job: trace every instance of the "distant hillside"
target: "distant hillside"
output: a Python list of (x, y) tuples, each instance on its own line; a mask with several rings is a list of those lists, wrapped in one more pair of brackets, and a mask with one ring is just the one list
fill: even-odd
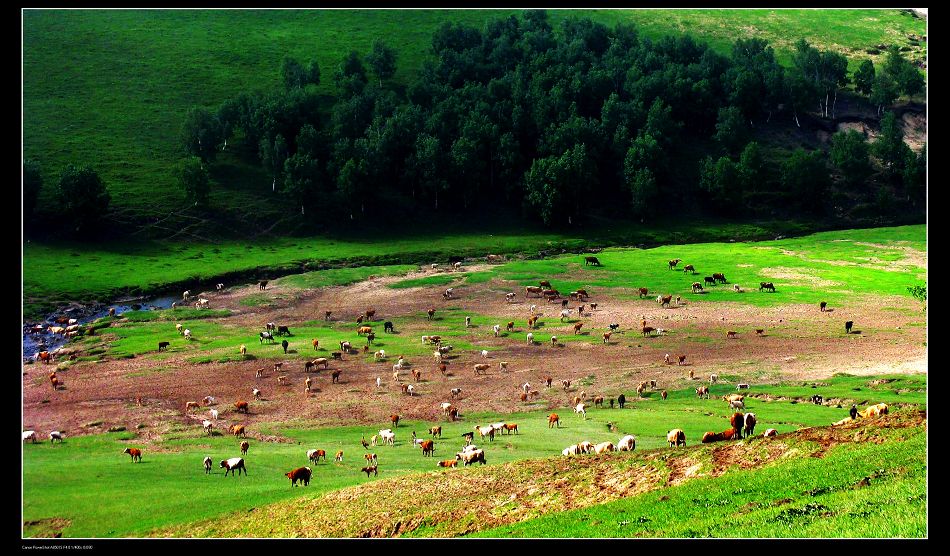
[[(280, 62), (285, 55), (319, 62), (323, 77), (318, 89), (328, 109), (336, 92), (331, 75), (344, 54), (353, 49), (367, 54), (374, 38), (381, 37), (397, 51), (396, 72), (390, 86), (399, 93), (414, 78), (430, 52), (432, 32), (447, 20), (481, 28), (487, 20), (521, 13), (513, 10), (373, 10), (355, 11), (285, 10), (278, 11), (88, 10), (25, 10), (23, 17), (24, 155), (40, 162), (45, 185), (40, 194), (40, 207), (53, 207), (52, 192), (61, 169), (68, 163), (88, 164), (100, 173), (112, 194), (113, 220), (126, 229), (143, 229), (140, 236), (167, 237), (187, 231), (194, 237), (246, 237), (269, 230), (292, 234), (299, 225), (287, 221), (287, 202), (266, 195), (269, 176), (239, 153), (225, 153), (211, 175), (214, 218), (210, 221), (190, 213), (183, 193), (172, 172), (182, 157), (179, 135), (186, 111), (195, 105), (213, 108), (240, 92), (262, 92), (278, 89)], [(804, 38), (819, 48), (846, 54), (851, 69), (864, 58), (879, 60), (880, 47), (893, 44), (906, 48), (911, 61), (926, 57), (926, 41), (908, 38), (926, 35), (926, 21), (897, 10), (555, 10), (548, 13), (552, 27), (569, 17), (588, 17), (611, 27), (620, 22), (633, 23), (645, 38), (687, 32), (725, 55), (737, 37), (762, 37), (775, 47), (778, 61), (788, 66), (794, 41)]]

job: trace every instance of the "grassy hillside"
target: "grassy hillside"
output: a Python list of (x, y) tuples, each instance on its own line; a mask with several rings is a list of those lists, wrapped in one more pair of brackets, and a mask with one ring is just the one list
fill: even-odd
[[(692, 390), (672, 391), (668, 400), (660, 402), (656, 395), (630, 402), (626, 409), (590, 409), (587, 420), (565, 414), (561, 428), (548, 429), (545, 410), (510, 414), (469, 414), (464, 421), (442, 423), (444, 440), (436, 439), (436, 458), (424, 458), (410, 442), (409, 432), (426, 430), (431, 422), (399, 422), (395, 446), (377, 446), (380, 476), (368, 478), (359, 471), (364, 451), (357, 441), (390, 425), (329, 427), (307, 422), (264, 425), (253, 430), (245, 477), (224, 478), (220, 468), (206, 476), (200, 462), (207, 454), (216, 462), (238, 454), (238, 441), (227, 435), (203, 436), (199, 424), (172, 424), (160, 430), (138, 429), (130, 422), (126, 432), (70, 437), (62, 444), (24, 444), (23, 503), (26, 536), (48, 536), (59, 530), (67, 537), (142, 536), (157, 528), (160, 536), (332, 536), (389, 535), (421, 527), (418, 533), (450, 536), (538, 516), (545, 512), (582, 507), (660, 488), (684, 474), (674, 475), (676, 460), (691, 468), (689, 478), (716, 477), (728, 466), (747, 459), (753, 468), (768, 464), (795, 472), (803, 481), (788, 481), (781, 491), (809, 491), (811, 484), (833, 487), (865, 472), (864, 464), (833, 480), (800, 461), (816, 462), (808, 456), (823, 446), (842, 444), (840, 451), (880, 449), (895, 462), (880, 466), (896, 477), (898, 465), (905, 467), (917, 493), (923, 480), (914, 470), (924, 458), (923, 427), (908, 408), (884, 431), (876, 423), (845, 429), (822, 444), (820, 429), (786, 435), (802, 427), (822, 427), (846, 415), (846, 409), (802, 403), (792, 398), (774, 401), (749, 397), (747, 408), (759, 415), (758, 433), (772, 426), (784, 435), (772, 441), (757, 440), (700, 447), (696, 444), (704, 431), (727, 429), (727, 407), (717, 396), (729, 391), (730, 385), (713, 385), (710, 400), (698, 400)], [(841, 394), (847, 404), (858, 387), (863, 401), (926, 407), (926, 375), (899, 375), (887, 384), (871, 383), (874, 377), (839, 375), (826, 381), (829, 395)], [(439, 459), (451, 459), (462, 444), (460, 434), (473, 426), (499, 420), (518, 423), (520, 434), (500, 437), (485, 445), (489, 465), (479, 469), (454, 469), (433, 472)], [(562, 459), (560, 449), (582, 440), (615, 442), (625, 433), (636, 435), (636, 452)], [(324, 448), (331, 460), (312, 465), (315, 474), (309, 487), (292, 489), (283, 473), (307, 463), (307, 449)], [(666, 449), (665, 434), (672, 425), (684, 429), (690, 446), (684, 451)], [(131, 464), (122, 452), (127, 445), (145, 449), (142, 464)], [(128, 505), (126, 495), (132, 490), (149, 504)], [(724, 466), (716, 450), (737, 451)], [(331, 458), (338, 449), (344, 449), (344, 463), (334, 463)], [(771, 393), (776, 386), (763, 385), (749, 394)], [(334, 520), (325, 519), (325, 507), (337, 508)], [(615, 422), (619, 432), (609, 432), (607, 422)], [(435, 477), (444, 488), (430, 488)], [(390, 510), (383, 515), (378, 511), (382, 503)], [(914, 520), (924, 511), (914, 506)]]
[[(39, 207), (49, 206), (59, 173), (67, 163), (87, 163), (100, 172), (112, 195), (115, 217), (123, 222), (149, 226), (156, 234), (180, 233), (194, 222), (171, 170), (181, 157), (178, 135), (186, 110), (195, 105), (212, 107), (241, 91), (263, 91), (277, 88), (280, 62), (285, 55), (319, 62), (322, 74), (321, 93), (333, 95), (332, 74), (343, 54), (353, 49), (367, 53), (374, 38), (382, 37), (399, 52), (393, 86), (403, 86), (413, 77), (428, 54), (431, 32), (446, 20), (481, 27), (487, 19), (519, 13), (512, 10), (213, 10), (24, 10), (23, 15), (23, 144), (25, 157), (40, 161), (46, 185), (41, 193)], [(736, 37), (762, 37), (775, 45), (780, 61), (788, 64), (791, 45), (802, 36), (819, 47), (844, 52), (854, 63), (868, 56), (864, 50), (881, 43), (907, 45), (907, 34), (925, 35), (927, 22), (892, 10), (551, 10), (552, 25), (567, 17), (588, 17), (606, 24), (634, 22), (647, 38), (687, 31), (726, 54)], [(225, 153), (214, 168), (211, 201), (223, 234), (241, 234), (246, 222), (259, 229), (280, 218), (285, 204), (264, 194), (268, 180), (260, 169)], [(246, 215), (248, 205), (255, 207), (254, 215)]]
[[(520, 233), (485, 235), (466, 233), (413, 237), (376, 243), (315, 238), (283, 238), (256, 245), (239, 242), (212, 244), (112, 244), (92, 249), (79, 245), (24, 244), (24, 310), (29, 319), (56, 305), (74, 301), (103, 300), (125, 293), (155, 292), (175, 287), (206, 289), (221, 275), (227, 285), (308, 269), (314, 264), (366, 264), (446, 261), (451, 256), (483, 256), (489, 252), (537, 254), (538, 250), (578, 250), (584, 247), (647, 242), (673, 243), (696, 238), (746, 240), (763, 237), (768, 230), (750, 225), (707, 226), (701, 223), (656, 230), (601, 230), (582, 239), (561, 234)], [(904, 287), (925, 281), (923, 261), (904, 260), (907, 252), (926, 252), (926, 226), (920, 225), (822, 233), (774, 242), (679, 245), (645, 250), (608, 250), (601, 255), (605, 266), (581, 268), (585, 281), (563, 280), (557, 285), (564, 293), (580, 287), (647, 287), (653, 290), (688, 294), (691, 283), (717, 271), (747, 289), (756, 289), (759, 281), (773, 281), (782, 292), (774, 302), (814, 302), (827, 291), (908, 295)], [(583, 265), (576, 254), (552, 259), (510, 262), (492, 269), (492, 275), (521, 284), (533, 284), (540, 278), (552, 278)], [(398, 273), (408, 270), (406, 266), (325, 271), (288, 279), (291, 285), (310, 287), (348, 283), (371, 274)], [(694, 265), (700, 274), (690, 276), (668, 270), (664, 261), (678, 257)], [(703, 299), (737, 300), (730, 286), (709, 288)], [(396, 288), (448, 282), (442, 276), (395, 284)], [(475, 273), (464, 278), (469, 283), (485, 281), (490, 275)], [(765, 297), (755, 297), (758, 303), (770, 303)], [(752, 302), (753, 295), (745, 295), (741, 300)]]

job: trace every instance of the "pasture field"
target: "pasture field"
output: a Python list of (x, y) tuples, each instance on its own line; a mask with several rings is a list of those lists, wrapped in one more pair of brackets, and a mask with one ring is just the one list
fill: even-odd
[[(756, 530), (731, 529), (716, 536), (924, 536), (927, 385), (927, 314), (905, 288), (927, 280), (926, 228), (910, 226), (833, 232), (760, 243), (730, 242), (599, 251), (600, 266), (584, 266), (581, 253), (536, 260), (512, 258), (496, 265), (466, 260), (461, 271), (410, 265), (319, 270), (272, 280), (264, 292), (254, 283), (202, 293), (211, 308), (132, 311), (90, 324), (96, 333), (71, 340), (52, 364), (23, 364), (23, 430), (67, 432), (64, 444), (23, 445), (24, 535), (79, 537), (199, 536), (453, 536), (473, 534), (516, 536), (584, 536), (583, 522), (594, 536), (708, 536), (712, 517), (682, 508), (693, 500), (730, 513), (730, 523), (753, 517)], [(757, 433), (775, 427), (779, 438), (696, 446), (704, 431), (725, 431), (730, 410), (722, 398), (742, 382), (749, 383), (744, 409), (758, 415)], [(453, 457), (472, 427), (500, 421), (519, 423), (519, 434), (483, 441), (489, 465), (475, 469), (437, 469), (436, 461)], [(216, 462), (238, 455), (238, 441), (226, 432), (236, 422), (249, 428), (248, 477), (206, 476), (200, 462), (207, 454)], [(563, 459), (561, 449), (582, 440), (616, 442), (626, 432), (637, 437), (637, 452)], [(379, 476), (361, 475), (364, 451), (359, 441), (390, 425), (390, 414), (400, 415), (395, 446), (377, 446)], [(583, 286), (591, 299), (567, 301), (571, 316), (560, 319), (561, 304), (525, 297), (523, 287), (548, 278), (563, 294)], [(881, 421), (872, 419), (829, 429), (854, 403), (860, 408), (883, 401), (893, 410)], [(293, 489), (283, 474), (306, 463), (306, 450), (325, 449), (310, 486)], [(217, 434), (208, 437), (200, 427), (209, 410), (185, 411), (186, 402), (217, 397)], [(409, 438), (442, 424), (434, 458), (424, 458)], [(442, 374), (422, 336), (434, 335), (453, 346)], [(303, 363), (336, 352), (345, 340), (356, 349), (308, 373)], [(259, 333), (269, 321), (291, 329), (272, 345), (260, 342)], [(722, 271), (729, 281), (692, 294), (693, 280)], [(666, 448), (666, 432), (675, 427), (686, 431), (687, 450)], [(372, 309), (373, 343), (357, 333), (357, 317)], [(655, 302), (656, 291), (682, 296), (682, 304), (665, 308)], [(143, 463), (131, 464), (121, 452), (127, 445), (144, 448)], [(461, 411), (460, 421), (448, 421), (438, 407), (448, 400)], [(697, 267), (696, 276), (667, 268), (672, 257)], [(153, 503), (130, 508), (122, 495), (132, 490)], [(392, 368), (400, 354), (422, 378)], [(861, 454), (867, 460), (843, 473), (848, 454)], [(589, 403), (586, 419), (572, 411), (577, 396)], [(329, 506), (347, 508), (337, 521), (324, 519)], [(884, 509), (869, 504), (878, 495), (895, 502)], [(175, 332), (176, 322), (193, 331), (190, 342)], [(233, 410), (238, 399), (251, 402), (246, 416)], [(561, 428), (547, 427), (550, 412), (561, 415)], [(710, 385), (710, 399), (696, 398), (698, 385)], [(529, 329), (526, 319), (533, 311), (541, 316), (537, 328)], [(776, 292), (759, 292), (759, 281), (773, 281)], [(609, 406), (622, 392), (628, 400), (625, 409)], [(52, 390), (48, 373), (55, 368), (61, 385)], [(618, 328), (605, 344), (601, 336), (611, 323)], [(643, 335), (642, 321), (664, 332)], [(399, 386), (412, 382), (417, 395), (407, 396)], [(472, 372), (478, 362), (490, 365), (483, 375)], [(810, 403), (813, 393), (824, 396), (823, 406)], [(643, 300), (634, 292), (639, 286), (651, 289)], [(605, 397), (605, 407), (592, 407), (596, 395)], [(856, 323), (851, 334), (842, 329), (847, 319)], [(819, 312), (817, 301), (829, 301), (829, 311)], [(170, 341), (167, 351), (157, 352), (158, 341)], [(638, 395), (637, 385), (657, 381)], [(850, 490), (866, 476), (870, 485)], [(345, 461), (332, 461), (340, 448)]]
[[(175, 226), (163, 230), (163, 222), (188, 207), (171, 169), (181, 158), (178, 136), (186, 111), (193, 106), (215, 107), (240, 91), (261, 92), (279, 88), (279, 68), (284, 55), (319, 62), (322, 80), (317, 89), (329, 107), (334, 90), (332, 74), (344, 54), (354, 49), (365, 55), (375, 37), (386, 37), (386, 43), (397, 50), (396, 70), (391, 86), (398, 89), (408, 85), (429, 55), (432, 32), (446, 20), (481, 28), (488, 19), (520, 13), (514, 10), (25, 10), (23, 14), (23, 156), (40, 161), (45, 184), (38, 207), (52, 206), (54, 184), (65, 164), (87, 163), (98, 171), (111, 192), (117, 220), (150, 223), (146, 228), (164, 233), (189, 233)], [(736, 37), (757, 37), (769, 40), (782, 64), (789, 64), (794, 41), (802, 37), (818, 47), (845, 53), (853, 69), (864, 58), (881, 58), (865, 52), (881, 43), (908, 46), (908, 34), (925, 35), (927, 22), (893, 10), (804, 10), (550, 10), (549, 19), (554, 28), (567, 17), (587, 17), (610, 26), (620, 22), (636, 24), (644, 38), (687, 32), (727, 55)], [(211, 205), (217, 209), (224, 234), (252, 221), (262, 228), (282, 215), (283, 202), (260, 199), (267, 172), (231, 154), (222, 156), (212, 175)], [(195, 222), (190, 213), (179, 220), (185, 229)], [(926, 55), (926, 42), (921, 42), (914, 55)], [(242, 209), (254, 205), (254, 215)]]
[(332, 237), (273, 238), (257, 241), (186, 242), (164, 241), (121, 241), (99, 244), (28, 242), (23, 245), (24, 313), (27, 318), (39, 318), (45, 313), (72, 302), (84, 303), (127, 295), (144, 295), (209, 287), (223, 281), (229, 286), (233, 283), (307, 271), (326, 266), (362, 267), (384, 265), (390, 270), (331, 269), (298, 276), (300, 286), (345, 285), (353, 279), (391, 271), (408, 262), (424, 264), (435, 262), (445, 263), (452, 257), (481, 257), (488, 253), (536, 255), (540, 251), (573, 251), (611, 245), (664, 244), (706, 239), (719, 240), (757, 240), (783, 234), (802, 234), (811, 229), (806, 225), (790, 222), (751, 224), (701, 222), (695, 223), (667, 222), (654, 229), (645, 229), (623, 224), (585, 230), (583, 236), (506, 227), (483, 229), (479, 225), (429, 229), (423, 224), (414, 227), (415, 232), (384, 238), (374, 235), (344, 239)]
[[(248, 477), (224, 478), (217, 461), (238, 455), (239, 440), (219, 431), (209, 438), (199, 431), (201, 425), (172, 423), (157, 431), (149, 427), (120, 432), (70, 437), (61, 445), (50, 446), (48, 441), (24, 447), (24, 520), (37, 523), (26, 527), (25, 534), (40, 533), (44, 524), (68, 522), (63, 536), (143, 536), (153, 529), (208, 520), (221, 525), (200, 524), (197, 528), (210, 527), (203, 535), (225, 525), (221, 517), (240, 512), (248, 514), (264, 528), (283, 523), (283, 529), (269, 531), (280, 536), (309, 536), (307, 524), (261, 518), (272, 514), (269, 504), (303, 496), (307, 499), (341, 489), (432, 470), (440, 459), (451, 459), (463, 443), (460, 435), (476, 425), (499, 420), (495, 413), (467, 413), (462, 421), (442, 423), (444, 440), (436, 439), (436, 457), (426, 458), (410, 443), (410, 430), (427, 439), (430, 422), (406, 421), (399, 423), (395, 445), (370, 447), (378, 455), (380, 475), (369, 479), (358, 470), (364, 463), (359, 438), (371, 439), (377, 428), (390, 428), (389, 422), (373, 426), (315, 427), (306, 422), (262, 423), (251, 436), (247, 460)], [(689, 446), (693, 446), (704, 431), (728, 428), (726, 404), (715, 397), (735, 390), (725, 385), (711, 387), (711, 400), (698, 400), (692, 390), (675, 391), (663, 402), (655, 392), (620, 409), (592, 409), (586, 420), (561, 410), (562, 427), (549, 430), (544, 409), (503, 415), (500, 420), (518, 423), (519, 435), (500, 435), (492, 442), (475, 440), (485, 450), (490, 467), (516, 461), (559, 456), (560, 448), (586, 439), (592, 442), (615, 441), (626, 432), (637, 436), (636, 453), (608, 456), (611, 463), (635, 467), (643, 463), (637, 453), (666, 454), (666, 433), (671, 423), (685, 430)], [(747, 409), (759, 415), (758, 431), (775, 427), (781, 435), (805, 427), (821, 427), (848, 414), (846, 409), (816, 405), (799, 400), (765, 401), (751, 396), (771, 392), (770, 386), (749, 393)], [(900, 406), (926, 408), (925, 393), (918, 391), (897, 395), (891, 384), (868, 387), (868, 377), (839, 376), (828, 379), (828, 387), (849, 390), (852, 384), (862, 384), (874, 401), (895, 396)], [(879, 453), (903, 452), (903, 458), (912, 463), (924, 450), (920, 430), (899, 450), (889, 437), (885, 446), (874, 446)], [(315, 473), (309, 488), (291, 489), (284, 472), (309, 464)], [(922, 374), (885, 377), (922, 389), (927, 379)], [(835, 481), (845, 483), (849, 477), (876, 470), (877, 460), (869, 460)], [(121, 451), (128, 446), (144, 447), (143, 463), (133, 465)], [(306, 450), (320, 448), (328, 452), (329, 462), (307, 463)], [(130, 508), (123, 494), (133, 490), (151, 503)], [(200, 464), (206, 454), (216, 462), (212, 474), (207, 477)], [(771, 477), (756, 485), (755, 492), (767, 491)], [(332, 456), (342, 448), (345, 461), (336, 464)], [(570, 536), (583, 536), (569, 529), (553, 528)], [(607, 422), (614, 422), (619, 432), (609, 432)], [(886, 464), (893, 468), (904, 464), (901, 460)], [(263, 529), (248, 531), (251, 537), (263, 533)], [(821, 477), (821, 470), (811, 470), (812, 478)], [(447, 470), (451, 473), (470, 474), (467, 470)], [(188, 527), (174, 529), (187, 536)], [(788, 464), (797, 471), (802, 462)], [(772, 469), (780, 476), (784, 465)], [(843, 464), (834, 459), (834, 470)], [(785, 489), (801, 490), (801, 485)]]

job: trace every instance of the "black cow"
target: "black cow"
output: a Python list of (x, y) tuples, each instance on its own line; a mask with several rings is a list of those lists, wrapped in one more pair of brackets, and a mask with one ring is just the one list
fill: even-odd
[(585, 258), (585, 266), (588, 265), (596, 265), (600, 266), (601, 264), (597, 257), (592, 256), (588, 256), (586, 257)]
[(394, 326), (392, 322), (387, 320), (384, 324), (384, 332), (387, 332), (394, 333)]
[(268, 283), (267, 279), (259, 282), (259, 289), (262, 290), (266, 290), (266, 287)]
[(281, 345), (283, 349), (285, 354), (287, 353), (289, 345), (289, 343), (287, 340), (283, 340), (281, 343)]
[(847, 334), (850, 334), (853, 326), (853, 321), (847, 321), (845, 324), (845, 329)]
[(704, 277), (704, 283), (706, 284), (710, 284), (715, 285), (716, 283), (715, 279), (712, 277), (706, 276), (708, 277)]
[(620, 394), (617, 399), (618, 404), (620, 409), (623, 409), (625, 404), (626, 399), (624, 395), (625, 394)]
[(760, 286), (759, 291), (761, 291), (764, 289), (769, 290), (773, 292), (775, 292), (775, 286), (770, 282), (760, 282)]
[(278, 326), (277, 329), (277, 335), (292, 335), (289, 330), (289, 326)]
[(168, 341), (158, 342), (158, 351), (162, 351), (166, 349), (170, 344)]

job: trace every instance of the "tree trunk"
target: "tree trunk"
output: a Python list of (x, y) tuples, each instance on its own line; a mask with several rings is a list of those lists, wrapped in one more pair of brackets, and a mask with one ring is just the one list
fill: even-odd
[(772, 113), (772, 112), (773, 111), (769, 110), (767, 120), (767, 124), (768, 122), (769, 124)]
[(794, 119), (796, 123), (799, 128), (801, 127), (797, 116), (797, 111), (794, 111)]
[(824, 117), (827, 118), (828, 116), (827, 112), (828, 102), (828, 93), (826, 92), (825, 104)]
[(303, 205), (301, 205), (301, 215), (305, 215), (305, 210)]
[(836, 119), (836, 104), (837, 90), (835, 90), (832, 111), (832, 119)]
[(272, 184), (272, 192), (275, 192), (276, 190), (276, 177), (274, 177)]

